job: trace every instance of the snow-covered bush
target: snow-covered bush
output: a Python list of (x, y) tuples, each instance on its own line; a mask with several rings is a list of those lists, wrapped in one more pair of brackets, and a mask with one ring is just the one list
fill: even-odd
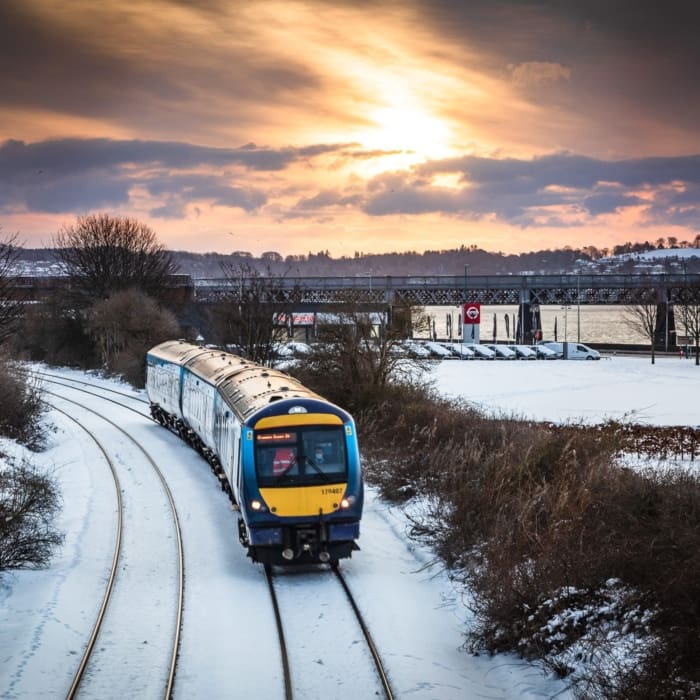
[(43, 439), (40, 421), (44, 408), (37, 383), (20, 364), (6, 357), (0, 356), (0, 395), (2, 399), (0, 403), (0, 434), (22, 443), (31, 448), (36, 448), (41, 446)]
[(60, 505), (58, 488), (55, 483), (49, 476), (39, 473), (26, 461), (17, 462), (4, 455), (0, 455), (0, 571), (19, 568), (41, 568), (47, 564), (53, 551), (63, 540), (62, 535), (55, 529), (54, 519)]

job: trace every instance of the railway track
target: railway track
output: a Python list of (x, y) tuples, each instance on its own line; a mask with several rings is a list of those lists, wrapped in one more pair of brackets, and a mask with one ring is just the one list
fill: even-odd
[[(278, 638), (284, 697), (288, 700), (295, 698), (316, 697), (318, 692), (329, 696), (382, 697), (393, 700), (394, 695), (375, 644), (349, 587), (338, 568), (332, 569), (332, 577), (339, 585), (333, 585), (327, 572), (318, 570), (310, 571), (283, 570), (277, 574), (269, 566), (264, 570), (273, 607)], [(151, 420), (147, 412), (130, 404), (146, 402), (130, 394), (98, 385), (44, 372), (34, 373), (47, 384), (92, 396), (118, 405), (128, 411)], [(308, 616), (304, 613), (301, 621), (292, 611), (299, 608), (292, 600), (299, 585), (312, 593), (302, 608), (318, 608), (319, 600), (323, 609), (317, 623), (325, 631), (307, 629)], [(307, 648), (309, 638), (321, 640), (312, 659), (305, 659), (299, 649)], [(340, 691), (337, 685), (350, 682), (355, 686), (360, 678), (359, 687)], [(174, 678), (169, 680), (165, 697), (169, 698), (173, 691)], [(285, 635), (291, 635), (292, 648), (290, 653)], [(348, 647), (344, 653), (338, 654), (338, 645)], [(340, 611), (340, 615), (330, 616), (329, 610)], [(246, 561), (246, 569), (258, 571)], [(115, 398), (102, 395), (104, 390)], [(176, 662), (173, 657), (172, 668), (174, 672)], [(329, 654), (325, 659), (323, 647)], [(338, 659), (345, 660), (339, 667)], [(348, 666), (354, 670), (348, 675)]]
[[(285, 685), (285, 699), (291, 700), (295, 697), (382, 697), (391, 700), (395, 697), (382, 661), (367, 625), (347, 583), (337, 567), (332, 568), (332, 575), (341, 587), (331, 586), (325, 572), (289, 569), (277, 574), (269, 565), (265, 570), (277, 624)], [(303, 599), (297, 595), (303, 591)], [(341, 688), (350, 684), (351, 688)]]
[[(144, 416), (150, 417), (150, 413), (148, 409), (142, 410), (137, 410), (121, 402), (110, 398), (104, 393), (115, 395), (134, 403), (148, 407), (150, 403), (146, 399), (132, 394), (107, 387), (91, 382), (76, 379), (43, 371), (31, 370), (32, 376), (48, 383), (69, 388), (73, 388), (87, 394), (98, 397), (103, 400), (113, 403)], [(97, 391), (89, 391), (81, 387), (89, 387)]]
[[(110, 696), (133, 696), (133, 677), (141, 673), (122, 673), (127, 657), (132, 658), (137, 649), (141, 664), (151, 677), (160, 668), (162, 697), (168, 699), (172, 696), (179, 645), (184, 595), (184, 558), (179, 520), (172, 496), (162, 473), (152, 458), (134, 438), (112, 420), (79, 402), (45, 389), (51, 407), (78, 425), (98, 447), (109, 465), (117, 495), (117, 528), (113, 558), (103, 598), (93, 627), (67, 695), (71, 699), (81, 694), (105, 697), (105, 688)], [(120, 464), (120, 457), (112, 458), (105, 444), (87, 424), (89, 420), (84, 415), (79, 419), (74, 408), (70, 412), (60, 407), (62, 401), (108, 424), (140, 454), (142, 460), (150, 466), (166, 498), (170, 512), (169, 527), (153, 522), (154, 509), (147, 504), (154, 496), (144, 493), (154, 483), (144, 486), (143, 470), (139, 470), (138, 483), (134, 483), (133, 459)], [(175, 562), (176, 595), (169, 602), (161, 587), (149, 589), (145, 572), (152, 564), (152, 558), (138, 545), (141, 538), (159, 542), (158, 551), (166, 552), (174, 533), (176, 543)], [(153, 616), (137, 614), (144, 601), (147, 606), (171, 607), (172, 618), (170, 632), (152, 629)], [(160, 682), (151, 680), (147, 687), (157, 687)], [(153, 531), (144, 536), (146, 528)]]

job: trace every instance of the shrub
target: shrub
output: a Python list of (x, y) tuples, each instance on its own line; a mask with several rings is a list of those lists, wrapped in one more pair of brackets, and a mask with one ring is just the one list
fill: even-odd
[(161, 308), (156, 301), (137, 290), (132, 289), (115, 293), (107, 299), (97, 303), (92, 307), (88, 323), (88, 328), (100, 349), (104, 369), (109, 373), (120, 375), (135, 386), (143, 388), (145, 381), (145, 359), (146, 351), (159, 342), (178, 337), (180, 333), (179, 323), (171, 312)]
[(21, 365), (5, 357), (0, 356), (0, 394), (3, 398), (0, 404), (0, 434), (20, 442), (33, 449), (40, 447), (43, 441), (43, 436), (40, 424), (40, 420), (45, 408), (40, 395), (38, 384)]
[(40, 474), (26, 462), (16, 464), (0, 457), (4, 464), (0, 464), (0, 571), (13, 568), (40, 568), (46, 566), (54, 549), (62, 543), (64, 537), (54, 529), (53, 520), (60, 506), (57, 486), (51, 478), (44, 474)]
[(91, 369), (99, 366), (99, 358), (94, 342), (85, 329), (85, 321), (81, 312), (75, 309), (68, 299), (58, 296), (43, 303), (30, 306), (23, 317), (20, 330), (12, 340), (13, 349), (17, 354), (30, 360), (44, 362), (55, 365), (79, 367), (85, 369)]
[[(700, 482), (696, 476), (678, 471), (640, 473), (617, 465), (616, 458), (627, 443), (622, 429), (532, 423), (509, 416), (486, 415), (473, 406), (443, 399), (421, 386), (393, 386), (384, 393), (382, 402), (357, 416), (367, 479), (377, 484), (384, 497), (401, 502), (419, 494), (422, 508), (413, 518), (412, 534), (432, 545), (468, 586), (477, 621), (467, 636), (471, 650), (512, 651), (543, 660), (562, 674), (571, 672), (573, 655), (594, 660), (592, 667), (577, 676), (586, 697), (643, 697), (669, 697), (697, 697), (700, 675), (696, 660), (697, 639), (700, 635)], [(632, 637), (635, 652), (627, 663), (615, 660), (614, 644), (624, 644)], [(556, 634), (544, 633), (556, 626)]]

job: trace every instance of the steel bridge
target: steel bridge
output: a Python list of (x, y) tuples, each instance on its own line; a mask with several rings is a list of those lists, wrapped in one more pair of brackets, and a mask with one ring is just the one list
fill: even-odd
[(237, 300), (254, 284), (272, 294), (276, 301), (291, 304), (298, 310), (318, 310), (328, 305), (352, 304), (379, 307), (408, 305), (427, 306), (458, 306), (470, 301), (489, 305), (526, 304), (530, 306), (576, 304), (634, 305), (643, 303), (700, 304), (700, 274), (669, 274), (625, 275), (606, 274), (602, 275), (507, 275), (485, 276), (361, 276), (280, 278), (194, 279), (194, 296), (200, 302), (214, 302), (223, 298)]
[[(391, 315), (392, 308), (412, 306), (460, 306), (470, 301), (488, 305), (518, 305), (517, 338), (536, 338), (541, 328), (540, 307), (546, 305), (658, 305), (656, 337), (665, 339), (675, 332), (672, 311), (674, 305), (700, 305), (700, 274), (681, 274), (515, 275), (402, 276), (282, 277), (240, 276), (236, 278), (199, 279), (182, 274), (170, 276), (163, 288), (163, 297), (181, 307), (193, 301), (201, 303), (235, 302), (257, 293), (261, 300), (283, 305), (297, 312), (314, 312), (352, 306), (361, 311), (381, 311)], [(11, 294), (24, 301), (45, 301), (71, 290), (69, 277), (16, 277), (10, 287)]]
[[(582, 275), (404, 276), (275, 277), (251, 277), (202, 279), (183, 274), (171, 275), (165, 286), (169, 296), (180, 302), (194, 301), (209, 303), (224, 300), (238, 300), (255, 288), (272, 301), (293, 305), (298, 311), (317, 311), (325, 307), (351, 304), (378, 309), (394, 306), (459, 306), (469, 301), (492, 305), (568, 305), (572, 304), (632, 305), (645, 303), (700, 304), (700, 274), (683, 274), (616, 275), (612, 274)], [(44, 300), (71, 288), (69, 277), (16, 277), (10, 287), (18, 297), (27, 300)]]
[(287, 305), (297, 312), (314, 312), (327, 308), (353, 305), (360, 310), (385, 310), (391, 314), (391, 308), (405, 306), (460, 306), (468, 302), (492, 305), (518, 305), (516, 336), (521, 342), (542, 338), (540, 307), (544, 305), (657, 305), (655, 336), (658, 342), (675, 334), (674, 314), (670, 313), (674, 305), (700, 304), (700, 274), (613, 275), (525, 275), (465, 276), (380, 276), (278, 278), (194, 279), (194, 293), (197, 300), (204, 302), (240, 299), (254, 287), (264, 292), (271, 301)]

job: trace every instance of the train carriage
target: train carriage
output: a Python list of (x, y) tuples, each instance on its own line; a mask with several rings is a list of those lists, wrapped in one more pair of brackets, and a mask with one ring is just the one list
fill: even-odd
[(147, 352), (147, 388), (153, 418), (179, 434), (206, 457), (240, 511), (239, 538), (253, 560), (266, 563), (335, 562), (356, 550), (363, 503), (363, 487), (355, 424), (350, 414), (314, 393), (283, 372), (264, 367), (231, 354), (178, 341), (166, 341)]

